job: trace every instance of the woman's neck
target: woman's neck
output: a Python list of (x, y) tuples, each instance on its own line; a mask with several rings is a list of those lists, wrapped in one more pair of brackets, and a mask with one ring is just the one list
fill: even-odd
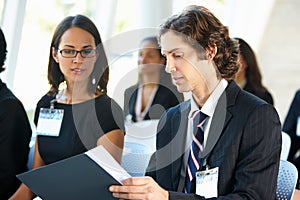
[(158, 84), (159, 82), (160, 77), (160, 73), (154, 73), (156, 74), (147, 75), (149, 74), (145, 75), (142, 75), (141, 78), (143, 84), (148, 84), (153, 83)]
[(83, 102), (89, 100), (98, 96), (97, 94), (88, 92), (88, 88), (87, 85), (81, 84), (75, 84), (77, 85), (67, 83), (67, 87), (61, 91), (60, 90), (60, 94), (58, 96), (58, 102), (68, 104), (74, 104)]

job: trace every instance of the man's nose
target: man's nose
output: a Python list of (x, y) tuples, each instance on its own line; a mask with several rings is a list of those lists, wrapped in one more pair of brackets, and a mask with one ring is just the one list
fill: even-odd
[(176, 71), (175, 60), (173, 59), (167, 59), (166, 64), (165, 71), (168, 73), (172, 73), (172, 71)]

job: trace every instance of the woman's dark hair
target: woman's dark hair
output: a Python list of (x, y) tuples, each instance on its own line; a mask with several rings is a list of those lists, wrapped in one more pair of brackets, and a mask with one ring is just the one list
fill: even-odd
[(5, 37), (3, 32), (1, 28), (0, 29), (0, 73), (4, 71), (5, 70), (4, 65), (6, 59), (7, 51), (7, 46)]
[(261, 91), (266, 91), (266, 89), (262, 84), (262, 77), (259, 68), (254, 51), (252, 49), (248, 43), (242, 39), (240, 38), (235, 38), (239, 43), (240, 54), (246, 63), (247, 67), (245, 71), (246, 79), (251, 85), (253, 85), (256, 90)]
[[(107, 89), (107, 85), (109, 76), (109, 70), (108, 63), (105, 51), (102, 42), (99, 31), (95, 25), (88, 17), (81, 15), (77, 15), (75, 16), (69, 16), (64, 19), (57, 27), (54, 33), (51, 43), (49, 56), (48, 71), (48, 80), (51, 88), (50, 89), (49, 94), (53, 95), (57, 94), (60, 83), (64, 82), (64, 77), (59, 67), (59, 65), (52, 56), (52, 47), (57, 50), (63, 34), (69, 29), (73, 27), (77, 27), (82, 29), (90, 33), (94, 38), (98, 56), (96, 61), (92, 72), (90, 76), (89, 87), (89, 91), (92, 93), (96, 93), (96, 90), (99, 89), (106, 93)], [(96, 84), (92, 85), (92, 79), (96, 79)]]
[(209, 10), (202, 6), (190, 5), (180, 13), (172, 16), (166, 20), (163, 24), (161, 24), (158, 36), (159, 39), (165, 33), (171, 30), (176, 34), (181, 35), (184, 41), (185, 41), (198, 51), (203, 47), (205, 50), (209, 50), (212, 47), (217, 47), (217, 53), (213, 59), (216, 65), (217, 69), (217, 74), (223, 78), (227, 80), (233, 79), (235, 74), (238, 70), (239, 65), (238, 62), (238, 44), (236, 40), (230, 38), (228, 28), (221, 23)]

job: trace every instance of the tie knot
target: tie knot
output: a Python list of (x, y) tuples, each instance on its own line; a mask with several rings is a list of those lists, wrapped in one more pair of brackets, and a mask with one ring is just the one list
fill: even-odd
[(199, 110), (196, 110), (193, 114), (192, 118), (193, 118), (194, 125), (198, 125), (197, 126), (201, 125), (208, 116), (204, 113)]

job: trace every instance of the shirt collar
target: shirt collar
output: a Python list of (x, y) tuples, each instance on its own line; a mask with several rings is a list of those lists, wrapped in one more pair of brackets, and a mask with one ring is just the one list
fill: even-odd
[[(221, 95), (225, 90), (228, 84), (228, 83), (225, 79), (221, 79), (217, 86), (206, 101), (201, 109), (201, 113), (202, 112), (210, 117), (212, 117), (216, 107), (218, 101)], [(199, 110), (199, 107), (196, 102), (194, 98), (192, 96), (191, 101), (191, 110), (189, 114), (190, 117), (192, 117), (192, 114), (195, 112), (193, 111)]]

